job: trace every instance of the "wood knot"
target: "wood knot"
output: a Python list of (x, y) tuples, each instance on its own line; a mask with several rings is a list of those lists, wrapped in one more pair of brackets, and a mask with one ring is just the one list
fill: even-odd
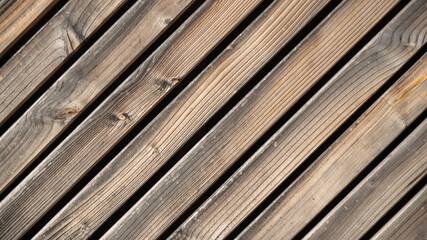
[(124, 121), (128, 120), (131, 121), (131, 120), (130, 116), (126, 113), (123, 113), (119, 115), (118, 118), (120, 121)]

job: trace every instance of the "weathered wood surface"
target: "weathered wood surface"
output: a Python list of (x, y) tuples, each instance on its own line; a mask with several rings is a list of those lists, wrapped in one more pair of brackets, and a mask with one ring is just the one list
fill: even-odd
[(57, 0), (1, 0), (0, 3), (0, 58), (27, 30), (37, 22), (39, 18), (43, 17), (48, 11), (52, 7), (59, 1)]
[[(209, 133), (171, 170), (107, 233), (106, 237), (141, 238), (153, 236), (165, 229), (201, 195), (227, 168), (295, 102), (313, 84), (362, 36), (367, 30), (397, 2), (348, 1), (343, 4), (304, 41), (272, 72), (266, 80), (252, 91), (250, 100), (246, 99), (229, 113), (225, 120), (221, 122)], [(382, 9), (382, 11), (371, 11), (371, 9)], [(364, 21), (358, 21), (354, 19), (364, 19)]]
[[(298, 232), (317, 214), (348, 184), (392, 141), (426, 109), (427, 103), (427, 54), (419, 62), (402, 77), (373, 105), (326, 151), (305, 171), (254, 221), (240, 234), (239, 239), (289, 239)], [(410, 28), (404, 28), (403, 31), (408, 30), (408, 36), (402, 38), (396, 37), (394, 41), (404, 41), (408, 39), (425, 39), (425, 29), (426, 13), (425, 8), (418, 6), (418, 11), (409, 11), (409, 18), (424, 16), (418, 31)], [(272, 159), (288, 159), (280, 154), (287, 145), (278, 138), (277, 142), (278, 146), (272, 150), (264, 153), (263, 161), (274, 163)], [(425, 4), (425, 1), (417, 1), (418, 3)], [(289, 136), (285, 131), (283, 136)]]
[[(355, 57), (312, 99), (289, 121), (283, 126), (275, 136), (268, 142), (251, 158), (209, 199), (175, 232), (173, 237), (179, 238), (183, 237), (192, 239), (224, 237), (249, 215), (254, 208), (265, 198), (308, 156), (363, 103), (412, 56), (415, 50), (422, 46), (420, 42), (415, 49), (406, 49), (401, 43), (395, 42), (389, 36), (394, 35), (393, 38), (398, 39), (402, 36), (403, 42), (413, 37), (410, 43), (415, 44), (421, 38), (416, 34), (424, 34), (418, 23), (426, 18), (415, 11), (422, 4), (419, 3), (397, 18), (383, 30)], [(243, 100), (241, 110), (233, 110), (228, 119), (219, 125), (206, 140), (215, 138), (220, 139), (216, 145), (206, 145), (205, 148), (220, 149), (226, 153), (236, 152), (234, 142), (238, 145), (247, 145), (241, 143), (242, 131), (227, 129), (224, 134), (214, 134), (229, 125), (235, 125), (237, 130), (263, 127), (262, 121), (257, 122), (248, 120), (276, 114), (268, 114), (261, 111), (267, 107), (252, 108), (255, 104), (263, 101), (259, 96), (280, 95), (258, 90), (253, 93), (253, 97), (248, 96), (247, 100)], [(224, 154), (225, 158), (230, 159), (231, 154)], [(203, 171), (213, 171), (204, 166)], [(227, 146), (221, 147), (223, 142), (227, 142)], [(407, 35), (412, 29), (414, 35)], [(407, 19), (413, 13), (414, 17)], [(402, 61), (396, 62), (396, 57)]]
[(382, 227), (372, 239), (377, 240), (393, 240), (397, 239), (406, 240), (414, 240), (427, 239), (427, 186), (423, 186), (425, 187), (409, 202), (383, 227)]
[[(177, 16), (189, 6), (193, 0), (164, 0), (158, 1), (151, 0), (147, 1), (139, 1), (128, 10), (104, 35), (33, 104), (0, 138), (0, 157), (2, 161), (0, 167), (0, 192), (28, 166), (51, 142), (57, 138), (70, 123), (74, 119), (113, 81), (166, 29)], [(105, 121), (116, 122), (117, 117), (109, 116)], [(171, 58), (179, 54), (178, 49), (167, 61), (174, 61)], [(169, 86), (168, 82), (163, 83), (159, 80), (160, 86)], [(155, 105), (155, 98), (151, 97), (150, 101)], [(180, 38), (185, 39), (187, 35)], [(160, 80), (163, 75), (159, 75)]]
[[(251, 0), (244, 3), (237, 1), (208, 1), (178, 30), (124, 82), (120, 89), (118, 108), (112, 110), (113, 112), (104, 112), (100, 118), (100, 125), (109, 125), (117, 129), (124, 128), (133, 119), (140, 119), (175, 85), (182, 79), (236, 26), (259, 4), (260, 0)], [(68, 152), (54, 151), (17, 186), (0, 204), (0, 221), (7, 223), (0, 226), (0, 237), (19, 237), (30, 227), (86, 173), (95, 162), (86, 162), (85, 149), (99, 133), (105, 139), (105, 131), (95, 131), (93, 135), (85, 134), (80, 140), (82, 145), (74, 146), (73, 155), (68, 155)], [(155, 20), (160, 20), (164, 27), (163, 16), (151, 8), (149, 14), (155, 14), (146, 20), (151, 23)], [(65, 90), (58, 85), (51, 92), (56, 98), (67, 99), (57, 93)], [(168, 1), (155, 3), (163, 5), (167, 3), (166, 9), (176, 11), (177, 7)], [(76, 96), (74, 92), (65, 96), (72, 98), (83, 97)], [(77, 86), (76, 91), (84, 90), (87, 94), (88, 89), (80, 89), (85, 86)], [(115, 57), (114, 64), (121, 64), (120, 60)], [(37, 101), (44, 107), (49, 107), (43, 102)], [(132, 108), (134, 102), (138, 104), (136, 108)], [(52, 106), (63, 108), (62, 104)], [(134, 29), (139, 36), (140, 30)], [(26, 114), (32, 113), (33, 107)], [(59, 150), (65, 142), (58, 146)], [(132, 38), (126, 35), (126, 39)], [(97, 68), (103, 64), (97, 64)], [(103, 140), (104, 144), (110, 144)], [(91, 83), (97, 81), (92, 79)], [(112, 135), (115, 131), (110, 131)], [(80, 130), (80, 126), (76, 131)]]
[[(139, 146), (136, 152), (129, 156), (126, 151), (120, 155), (84, 189), (38, 234), (37, 238), (43, 239), (58, 236), (73, 236), (84, 224), (88, 235), (105, 220), (152, 175), (222, 106), (230, 99), (232, 95), (260, 70), (260, 68), (286, 44), (328, 1), (315, 1), (287, 0), (275, 2), (251, 25), (197, 78), (149, 125), (138, 136), (133, 143)], [(68, 139), (66, 144), (56, 150), (60, 153), (66, 155), (74, 155), (75, 159), (67, 160), (73, 162), (81, 156), (85, 155), (85, 162), (94, 162), (110, 147), (102, 142), (117, 142), (143, 115), (130, 115), (132, 119), (127, 126), (120, 129), (103, 124), (96, 116), (101, 116), (107, 112), (114, 115), (114, 110), (120, 108), (123, 112), (132, 113), (137, 112), (141, 107), (139, 103), (134, 100), (130, 106), (123, 105), (120, 97), (124, 89), (120, 88), (88, 118), (95, 120), (83, 122), (80, 129)], [(94, 142), (88, 147), (83, 147), (79, 140), (95, 132), (104, 133), (91, 138)], [(144, 89), (137, 90), (138, 86), (131, 86), (135, 90), (126, 97), (136, 99)], [(84, 151), (81, 155), (70, 151)], [(138, 156), (138, 161), (130, 156)], [(57, 161), (62, 158), (52, 157)], [(85, 216), (83, 220), (80, 216)]]
[[(426, 120), (415, 130), (378, 166), (359, 184), (318, 224), (311, 231), (304, 239), (359, 239), (386, 213), (417, 183), (427, 174), (427, 120)], [(424, 64), (427, 65), (427, 60)]]
[(40, 31), (36, 34), (10, 59), (0, 69), (0, 125), (37, 89), (64, 61), (68, 57), (77, 49), (84, 40), (88, 37), (116, 10), (126, 1), (124, 0), (95, 0), (91, 1), (83, 0), (71, 0), (51, 19), (44, 25)]

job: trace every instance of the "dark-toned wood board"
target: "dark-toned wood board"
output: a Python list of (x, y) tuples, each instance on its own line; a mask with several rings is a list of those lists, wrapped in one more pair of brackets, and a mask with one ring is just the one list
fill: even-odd
[(2, 57), (7, 50), (32, 26), (52, 8), (59, 0), (4, 0), (0, 2), (0, 57)]
[(75, 51), (85, 39), (89, 37), (113, 13), (126, 1), (124, 0), (95, 0), (91, 1), (81, 0), (71, 0), (51, 19), (14, 55), (0, 69), (0, 125), (37, 89), (63, 62), (63, 61)]
[[(270, 140), (251, 158), (211, 197), (201, 206), (192, 215), (181, 227), (177, 229), (172, 238), (188, 238), (192, 239), (207, 238), (220, 238), (226, 236), (258, 206), (277, 186), (329, 136), (392, 75), (413, 55), (415, 50), (422, 46), (422, 43), (417, 43), (423, 33), (424, 27), (421, 23), (425, 18), (417, 10), (423, 2), (420, 1), (394, 20), (384, 29), (355, 57), (335, 76), (289, 121), (282, 127), (276, 135)], [(221, 149), (227, 159), (235, 153), (237, 146), (246, 145), (240, 139), (243, 135), (241, 131), (227, 129), (228, 125), (234, 125), (236, 129), (244, 129), (259, 128), (263, 127), (261, 119), (258, 123), (247, 119), (260, 119), (264, 116), (275, 115), (262, 112), (263, 107), (254, 108), (255, 104), (263, 101), (268, 102), (257, 96), (263, 95), (268, 96), (280, 94), (258, 90), (241, 103), (241, 110), (234, 110), (223, 123), (219, 124), (205, 140), (219, 138), (217, 144), (206, 144), (204, 148), (213, 149)], [(404, 47), (403, 43), (392, 40), (401, 38), (403, 42), (412, 39), (407, 43), (418, 47), (414, 49)], [(213, 132), (226, 128), (225, 133), (216, 134)], [(210, 172), (209, 167), (202, 167), (203, 171)], [(222, 142), (226, 142), (228, 146), (223, 146)], [(194, 177), (195, 171), (191, 170)], [(194, 182), (194, 186), (200, 186)]]
[[(260, 136), (306, 91), (341, 57), (351, 48), (353, 43), (362, 37), (375, 23), (383, 15), (393, 6), (393, 2), (349, 1), (339, 6), (337, 11), (325, 21), (282, 62), (276, 70), (272, 72), (266, 80), (250, 94), (253, 98), (249, 101), (246, 99), (229, 113), (226, 121), (222, 121), (206, 136), (173, 168), (107, 233), (106, 237), (140, 238), (155, 236), (164, 230), (178, 217)], [(357, 22), (353, 19), (365, 19)], [(345, 29), (352, 29), (351, 33)], [(131, 148), (138, 148), (136, 144)], [(289, 86), (296, 87), (291, 90)], [(346, 36), (345, 40), (340, 36)]]
[[(314, 217), (370, 163), (391, 142), (427, 108), (427, 75), (426, 54), (422, 59), (403, 76), (384, 94), (338, 139), (287, 189), (248, 226), (239, 237), (239, 239), (289, 239), (298, 232)], [(277, 138), (277, 147), (263, 154), (261, 160), (273, 163), (273, 159), (288, 159), (281, 154), (288, 144)], [(405, 28), (410, 33), (404, 37), (396, 37), (394, 41), (404, 41), (410, 37), (414, 42), (417, 38), (416, 30), (409, 28)], [(411, 17), (418, 16), (425, 16), (426, 11), (423, 7), (417, 6), (421, 14), (411, 11)], [(424, 36), (426, 24), (421, 24), (419, 32)], [(288, 132), (283, 132), (283, 136), (288, 136)], [(426, 1), (417, 1), (423, 5)], [(425, 22), (427, 18), (423, 17), (422, 22)]]
[[(106, 219), (153, 174), (222, 106), (226, 103), (237, 90), (259, 71), (262, 66), (318, 12), (328, 1), (276, 1), (251, 25), (197, 78), (139, 135), (135, 141), (139, 145), (138, 154), (140, 161), (133, 163), (134, 159), (121, 156), (116, 157), (120, 164), (108, 165), (106, 169), (93, 180), (91, 185), (85, 188), (50, 222), (41, 231), (36, 238), (41, 239), (58, 236), (74, 236), (84, 223), (88, 236)], [(96, 116), (102, 116), (109, 112), (114, 115), (116, 108), (127, 114), (137, 112), (142, 106), (137, 101), (133, 101), (131, 105), (125, 106), (121, 100), (122, 92), (130, 88), (135, 90), (125, 97), (136, 100), (144, 89), (138, 89), (139, 85), (136, 82), (116, 90), (90, 117), (91, 121), (86, 121), (82, 123), (80, 128), (67, 139), (65, 144), (56, 150), (52, 157), (56, 162), (61, 161), (65, 155), (69, 162), (74, 162), (84, 155), (86, 166), (97, 160), (134, 125), (138, 122), (143, 115), (132, 114), (127, 125), (119, 129), (112, 125), (103, 125), (103, 119)], [(82, 146), (87, 135), (95, 136), (90, 139), (94, 142), (89, 146)], [(162, 153), (154, 157), (153, 152), (156, 147), (161, 149)], [(68, 180), (64, 177), (58, 184), (62, 185)], [(102, 131), (102, 135), (93, 135)], [(85, 216), (84, 220), (77, 216)], [(76, 154), (80, 150), (82, 154)]]
[[(426, 120), (415, 130), (386, 158), (359, 184), (318, 224), (311, 231), (304, 239), (359, 239), (386, 213), (416, 184), (427, 174), (427, 120)], [(423, 63), (427, 65), (427, 61)]]
[[(133, 119), (142, 117), (175, 85), (189, 73), (213, 48), (259, 4), (260, 0), (250, 0), (243, 3), (236, 1), (208, 1), (179, 29), (146, 60), (120, 87), (120, 101), (113, 113), (107, 112), (100, 117), (102, 125), (110, 125), (117, 129), (125, 127)], [(8, 224), (0, 225), (0, 237), (20, 236), (29, 228), (73, 186), (96, 162), (85, 163), (86, 157), (82, 146), (86, 147), (90, 145), (97, 135), (103, 135), (104, 131), (96, 131), (90, 135), (86, 134), (71, 156), (63, 152), (53, 152), (22, 181), (0, 204), (0, 219)], [(82, 98), (86, 96), (75, 96), (76, 91), (83, 91), (87, 94), (90, 89), (80, 89), (85, 86), (79, 86), (65, 98), (59, 94), (64, 90), (59, 83), (45, 96), (56, 97), (51, 99)], [(163, 17), (158, 11), (163, 12), (163, 8), (151, 10), (147, 13), (151, 16), (147, 21), (159, 20), (164, 26)], [(168, 2), (157, 2), (153, 7), (160, 4), (173, 12), (178, 8)], [(38, 110), (34, 106), (40, 103), (42, 107), (53, 108), (40, 100), (25, 114)], [(139, 101), (138, 107), (128, 112), (126, 108)], [(114, 63), (120, 65), (119, 59), (115, 58)], [(133, 29), (137, 35), (141, 35), (138, 29)], [(62, 103), (52, 106), (63, 108)], [(103, 79), (99, 79), (89, 83), (93, 84)], [(133, 39), (127, 35), (126, 40)], [(139, 90), (136, 94), (131, 92)], [(62, 148), (63, 143), (57, 147)], [(79, 126), (76, 131), (80, 130)]]
[(394, 240), (398, 239), (405, 240), (414, 240), (427, 239), (427, 186), (423, 186), (425, 187), (415, 196), (383, 227), (382, 227), (372, 239), (379, 240)]
[(167, 28), (176, 17), (190, 5), (193, 0), (163, 0), (159, 1), (150, 0), (146, 1), (138, 1), (74, 64), (0, 137), (0, 159), (3, 160), (0, 165), (0, 192), (12, 181), (59, 136), (72, 121), (113, 81)]

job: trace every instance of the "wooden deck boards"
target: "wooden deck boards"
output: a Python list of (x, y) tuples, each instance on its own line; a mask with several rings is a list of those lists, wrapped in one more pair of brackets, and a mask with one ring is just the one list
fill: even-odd
[[(344, 0), (340, 1), (320, 0), (208, 0), (204, 1), (182, 0), (127, 0), (93, 1), (71, 0), (54, 9), (55, 0), (0, 1), (0, 60), (5, 63), (0, 68), (0, 127), (7, 122), (0, 137), (0, 239), (74, 239), (101, 238), (106, 239), (221, 239), (235, 237), (242, 239), (290, 239), (294, 237), (309, 239), (355, 239), (369, 234), (378, 239), (418, 239), (425, 237), (425, 178), (427, 167), (426, 145), (427, 73), (427, 3), (423, 0)], [(37, 25), (39, 30), (18, 49), (14, 46), (21, 35)], [(141, 55), (152, 45), (151, 54), (141, 59)], [(70, 60), (83, 45), (83, 53)], [(51, 19), (38, 22), (48, 12)], [(96, 34), (97, 41), (84, 41)], [(16, 52), (2, 56), (8, 50)]]

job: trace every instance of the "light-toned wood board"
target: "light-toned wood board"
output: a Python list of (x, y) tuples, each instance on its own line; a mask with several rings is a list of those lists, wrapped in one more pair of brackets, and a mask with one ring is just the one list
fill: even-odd
[[(420, 2), (395, 19), (384, 29), (334, 77), (292, 118), (255, 154), (201, 206), (194, 213), (181, 227), (177, 229), (171, 238), (187, 238), (192, 239), (225, 237), (242, 221), (303, 161), (329, 136), (363, 103), (391, 76), (413, 55), (413, 51), (405, 48), (404, 43), (397, 42), (389, 37), (392, 32), (395, 40), (402, 36), (402, 42), (411, 39), (408, 43), (417, 45), (416, 49), (422, 46), (422, 43), (415, 44), (419, 39), (416, 34), (421, 34), (420, 21), (424, 20), (425, 16), (416, 15), (416, 9), (420, 6)], [(241, 110), (236, 110), (224, 123), (219, 125), (214, 131), (219, 131), (227, 125), (235, 125), (237, 129), (242, 129), (243, 124), (248, 129), (261, 127), (263, 122), (255, 123), (247, 119), (271, 115), (261, 111), (267, 107), (254, 108), (252, 102), (260, 102), (260, 95), (268, 96), (285, 94), (258, 91), (253, 93), (254, 97), (249, 96), (246, 104), (242, 105)], [(206, 145), (205, 148), (218, 149), (222, 142), (230, 143), (223, 147), (225, 158), (229, 158), (234, 150), (233, 143), (237, 145), (247, 145), (239, 140), (243, 134), (234, 130), (226, 129), (224, 135), (212, 134), (211, 138), (220, 138), (217, 145)], [(203, 171), (213, 171), (204, 166)], [(233, 117), (234, 114), (249, 117)], [(407, 35), (413, 30), (414, 36)], [(250, 108), (254, 109), (255, 113), (250, 112)], [(395, 62), (396, 57), (402, 61)], [(407, 19), (413, 13), (413, 18)], [(288, 237), (293, 236), (290, 232)]]
[[(420, 181), (427, 174), (427, 119), (419, 126), (386, 158), (359, 184), (312, 229), (304, 239), (359, 239), (405, 195), (410, 191), (412, 187)], [(427, 61), (423, 63), (427, 65)]]
[[(209, 133), (182, 159), (118, 222), (106, 233), (106, 238), (113, 237), (132, 238), (139, 237), (143, 238), (163, 231), (193, 203), (245, 150), (261, 135), (313, 84), (350, 48), (380, 18), (393, 6), (393, 2), (349, 1), (338, 6), (338, 10), (325, 21), (284, 60), (279, 65), (257, 88), (250, 93), (251, 99), (245, 99), (235, 108)], [(354, 21), (359, 18), (367, 21)], [(367, 9), (377, 9), (380, 11), (371, 11)], [(288, 88), (293, 85), (297, 90)]]
[(0, 2), (0, 57), (2, 57), (7, 50), (32, 26), (52, 8), (59, 0), (5, 0)]
[[(195, 0), (148, 0), (137, 2), (78, 60), (12, 125), (0, 138), (0, 157), (2, 161), (0, 165), (0, 193), (2, 191), (60, 135), (78, 115), (136, 59), (171, 23), (177, 17)], [(171, 58), (165, 58), (170, 62), (174, 61), (173, 57), (180, 54), (171, 49), (165, 56), (169, 53)], [(166, 74), (164, 83), (160, 82), (164, 88), (170, 85), (167, 81), (171, 81)], [(167, 52), (167, 44), (163, 49)], [(153, 59), (160, 56), (159, 52)], [(149, 99), (155, 104), (154, 98)], [(159, 75), (159, 79), (165, 76)], [(110, 119), (116, 119), (112, 115)]]
[[(58, 236), (74, 236), (84, 222), (88, 235), (98, 227), (130, 196), (142, 186), (146, 181), (151, 176), (222, 106), (230, 99), (232, 95), (260, 70), (263, 65), (273, 56), (317, 13), (326, 5), (328, 1), (315, 1), (287, 0), (275, 2), (255, 21), (201, 74), (160, 114), (138, 136), (133, 142), (139, 146), (135, 154), (140, 158), (137, 162), (124, 153), (118, 157), (84, 189), (50, 222), (39, 233), (36, 237), (42, 239)], [(65, 140), (66, 144), (54, 151), (58, 153), (51, 155), (55, 162), (62, 161), (65, 155), (69, 162), (75, 162), (84, 155), (84, 165), (90, 165), (95, 161), (127, 132), (129, 128), (137, 123), (142, 115), (131, 115), (131, 121), (122, 128), (118, 129), (113, 125), (102, 124), (102, 118), (96, 119), (106, 113), (115, 114), (115, 109), (119, 109), (123, 112), (137, 112), (141, 104), (133, 100), (132, 105), (126, 106), (122, 105), (120, 96), (125, 89), (118, 88), (89, 118), (94, 120), (83, 122), (78, 130)], [(81, 139), (96, 132), (103, 133), (91, 138), (94, 142), (89, 146), (82, 146)], [(137, 86), (125, 86), (135, 90), (126, 98), (137, 99), (142, 90), (137, 90)], [(153, 157), (154, 148), (161, 149), (162, 153)], [(57, 183), (62, 185), (69, 180), (65, 178)], [(103, 143), (110, 141), (110, 145)], [(81, 150), (81, 154), (74, 153)]]
[(81, 0), (71, 0), (51, 19), (24, 45), (0, 69), (0, 125), (9, 118), (26, 99), (51, 75), (64, 61), (69, 56), (79, 47), (81, 43), (93, 33), (113, 13), (126, 1), (124, 0), (110, 0), (106, 1), (98, 0), (91, 1)]
[(406, 240), (414, 240), (427, 239), (427, 186), (423, 186), (425, 187), (419, 192), (389, 221), (374, 235), (372, 239), (379, 240), (393, 240), (397, 239)]
[[(115, 96), (119, 98), (118, 108), (114, 109), (110, 112), (102, 113), (100, 125), (109, 125), (116, 129), (124, 128), (131, 120), (142, 118), (167, 92), (190, 72), (209, 52), (262, 1), (252, 0), (243, 3), (236, 1), (208, 1), (204, 4), (159, 48), (120, 86), (120, 94)], [(67, 151), (54, 152), (50, 155), (38, 166), (0, 203), (0, 219), (6, 224), (0, 225), (0, 237), (20, 236), (51, 207), (91, 168), (96, 162), (85, 163), (86, 157), (83, 153), (84, 147), (89, 146), (98, 134), (106, 136), (104, 131), (97, 131), (84, 135), (81, 144), (73, 152), (75, 159), (67, 158)], [(132, 110), (131, 106), (138, 101), (138, 106)], [(59, 145), (57, 149), (62, 149), (64, 142)], [(84, 227), (79, 230), (84, 234)], [(90, 122), (95, 119), (88, 117)], [(75, 131), (80, 131), (80, 126)], [(98, 157), (103, 157), (101, 152)], [(133, 111), (127, 111), (127, 107)], [(98, 154), (94, 150), (92, 154)], [(109, 133), (115, 134), (113, 130)], [(162, 18), (156, 14), (156, 17)]]
[[(314, 217), (343, 189), (393, 140), (427, 108), (427, 69), (426, 54), (421, 61), (407, 73), (377, 101), (338, 139), (287, 189), (248, 226), (240, 235), (238, 239), (275, 239), (279, 238), (288, 239), (297, 233)], [(276, 148), (263, 154), (263, 161), (272, 162), (272, 159), (287, 159), (279, 153), (283, 152), (287, 142), (282, 141), (278, 138)], [(419, 10), (425, 12), (423, 8)], [(287, 135), (287, 131), (282, 133)]]

